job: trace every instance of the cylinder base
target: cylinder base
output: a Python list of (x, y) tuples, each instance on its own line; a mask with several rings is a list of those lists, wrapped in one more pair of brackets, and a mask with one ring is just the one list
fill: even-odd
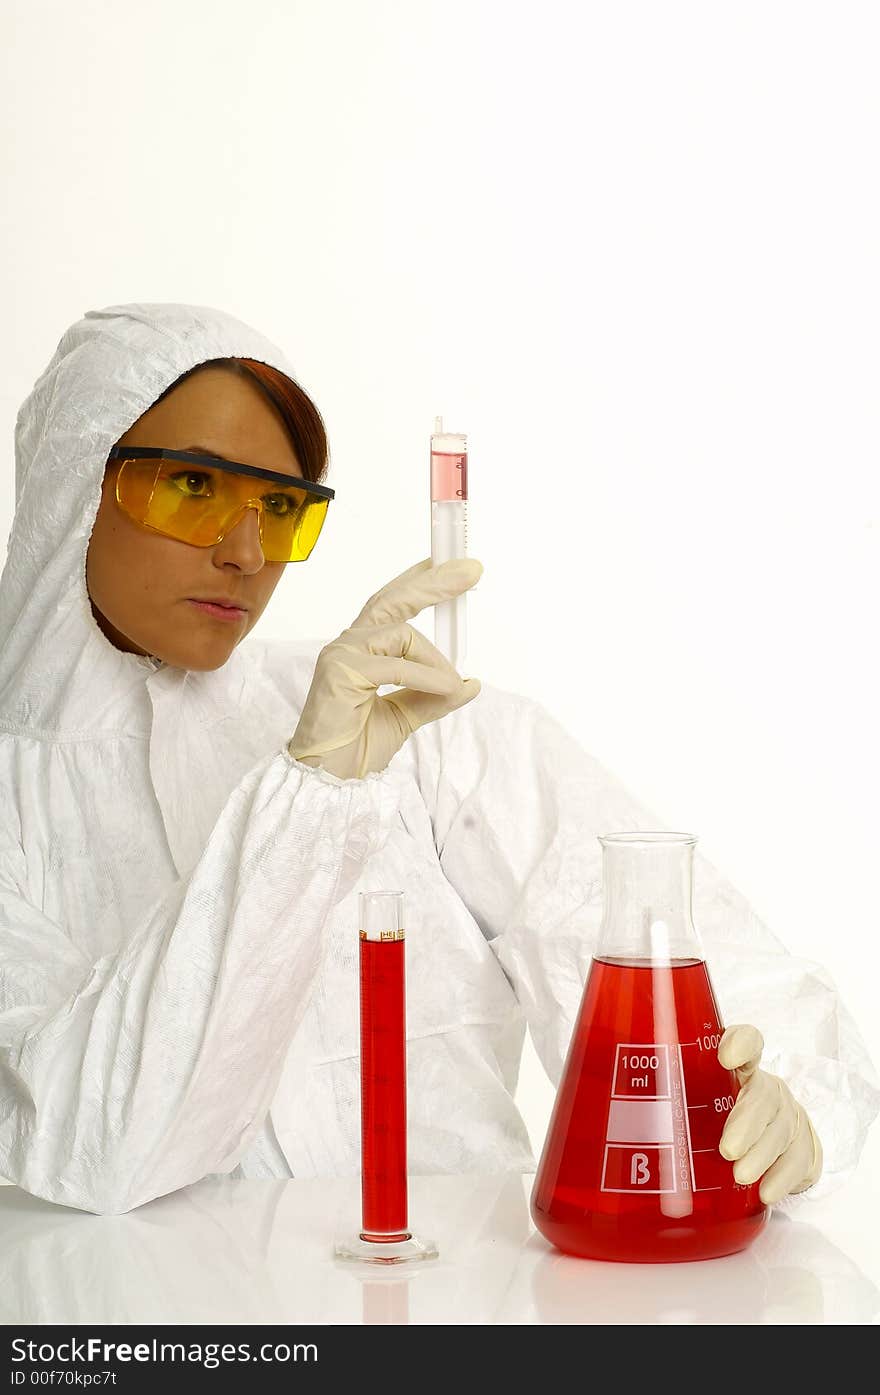
[(399, 1265), (438, 1257), (438, 1249), (433, 1241), (419, 1237), (411, 1233), (406, 1239), (382, 1241), (365, 1239), (362, 1233), (357, 1233), (352, 1236), (337, 1240), (333, 1249), (337, 1259), (383, 1265)]

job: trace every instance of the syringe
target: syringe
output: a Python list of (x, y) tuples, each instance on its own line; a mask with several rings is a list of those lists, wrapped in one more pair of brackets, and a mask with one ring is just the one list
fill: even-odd
[[(467, 524), (468, 472), (467, 441), (466, 434), (443, 432), (442, 417), (436, 417), (430, 447), (431, 517), (431, 555), (434, 566), (467, 555)], [(466, 592), (452, 599), (435, 604), (435, 645), (457, 669), (462, 662), (466, 651)]]

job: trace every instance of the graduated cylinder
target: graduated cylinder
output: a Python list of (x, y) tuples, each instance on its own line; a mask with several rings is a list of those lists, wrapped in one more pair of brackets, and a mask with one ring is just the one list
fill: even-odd
[(404, 896), (401, 892), (360, 893), (360, 1009), (362, 1170), (362, 1240), (390, 1243), (409, 1239), (407, 1207), (405, 975)]

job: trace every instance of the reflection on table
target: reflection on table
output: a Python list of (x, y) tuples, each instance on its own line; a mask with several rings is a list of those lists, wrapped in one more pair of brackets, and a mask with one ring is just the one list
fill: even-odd
[(13, 1187), (0, 1188), (0, 1320), (5, 1324), (270, 1324), (407, 1324), (685, 1324), (870, 1323), (880, 1308), (876, 1286), (813, 1225), (774, 1212), (770, 1225), (749, 1250), (726, 1258), (692, 1264), (630, 1266), (569, 1258), (552, 1249), (534, 1229), (527, 1210), (532, 1175), (413, 1177), (410, 1181), (410, 1224), (437, 1239), (441, 1256), (404, 1273), (348, 1265), (333, 1258), (333, 1238), (350, 1233), (360, 1219), (358, 1178), (251, 1182), (208, 1179), (121, 1216), (97, 1216), (45, 1203)]

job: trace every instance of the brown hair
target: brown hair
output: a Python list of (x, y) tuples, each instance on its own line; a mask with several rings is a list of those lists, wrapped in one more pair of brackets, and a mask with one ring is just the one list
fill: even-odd
[(227, 368), (253, 380), (280, 414), (290, 437), (305, 479), (320, 483), (326, 475), (329, 464), (329, 449), (325, 425), (319, 411), (308, 395), (295, 381), (279, 370), (259, 360), (231, 357), (211, 359), (198, 364), (175, 380), (151, 405), (155, 405), (189, 376), (205, 367), (218, 366)]

